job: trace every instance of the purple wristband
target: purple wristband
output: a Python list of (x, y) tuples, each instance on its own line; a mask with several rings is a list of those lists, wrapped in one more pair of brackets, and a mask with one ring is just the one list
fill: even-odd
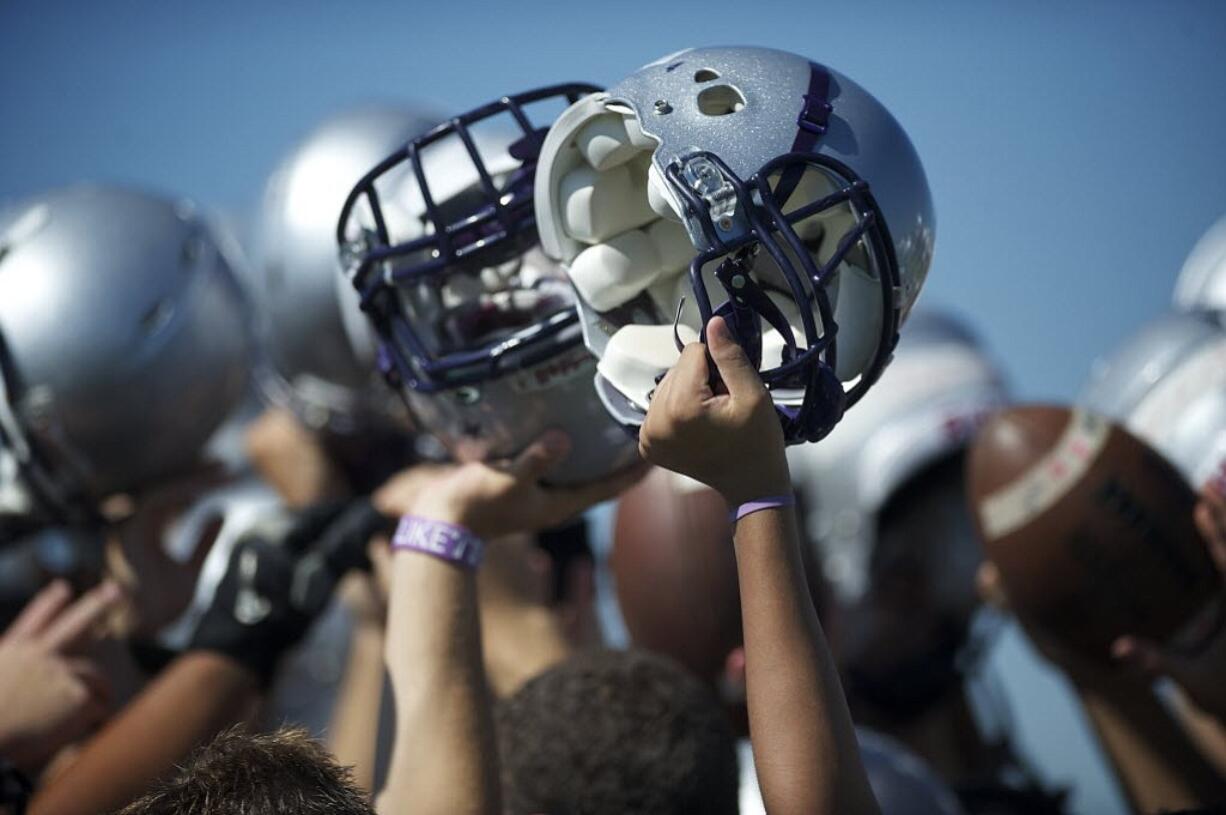
[(481, 562), (484, 546), (484, 542), (470, 531), (460, 526), (440, 521), (409, 515), (401, 517), (391, 541), (391, 549), (396, 550), (410, 550), (425, 553), (446, 561), (475, 569)]
[(779, 496), (770, 496), (747, 502), (740, 505), (730, 512), (730, 521), (734, 523), (751, 514), (763, 510), (790, 506), (794, 505), (794, 496), (790, 494)]

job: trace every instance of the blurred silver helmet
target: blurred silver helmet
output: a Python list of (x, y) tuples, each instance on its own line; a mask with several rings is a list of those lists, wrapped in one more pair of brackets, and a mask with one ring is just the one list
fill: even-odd
[(548, 428), (566, 430), (574, 443), (570, 454), (547, 478), (554, 483), (577, 483), (605, 476), (635, 460), (638, 446), (606, 413), (591, 387), (596, 362), (584, 348), (571, 288), (558, 264), (539, 251), (532, 207), (532, 187), (538, 149), (546, 127), (562, 106), (593, 88), (578, 84), (551, 87), (507, 97), (452, 119), (383, 159), (353, 188), (336, 230), (343, 259), (381, 344), (380, 361), (388, 381), (403, 394), (418, 427), (436, 436), (458, 460), (512, 456)]
[(241, 398), (248, 381), (251, 348), (244, 301), (227, 259), (211, 232), (192, 205), (120, 188), (81, 186), (38, 195), (11, 211), (0, 228), (0, 438), (21, 471), (23, 484), (59, 515), (87, 514), (99, 499), (190, 468), (201, 456), (203, 446)]
[(1105, 359), (1095, 361), (1088, 384), (1078, 400), (1086, 407), (1116, 419), (1168, 458), (1195, 487), (1204, 483), (1226, 460), (1226, 334), (1208, 312), (1168, 313), (1146, 324)]
[[(816, 546), (818, 560), (837, 595), (848, 602), (860, 598), (868, 588), (870, 562), (877, 540), (879, 512), (904, 484), (965, 449), (982, 419), (1007, 401), (1007, 391), (999, 370), (967, 328), (950, 314), (918, 310), (904, 329), (893, 362), (873, 390), (821, 444), (789, 448), (789, 464), (806, 510), (806, 538)], [(973, 546), (955, 557), (950, 553), (937, 579), (950, 584), (949, 596), (959, 596), (973, 590), (973, 573), (979, 562)]]
[(1194, 247), (1183, 265), (1175, 286), (1173, 297), (1174, 305), (1181, 310), (1206, 309), (1226, 313), (1226, 217), (1222, 217), (1208, 229)]
[(789, 444), (823, 437), (879, 377), (927, 274), (933, 247), (935, 221), (926, 176), (907, 135), (886, 108), (851, 79), (803, 57), (762, 47), (715, 47), (682, 51), (647, 65), (605, 92), (584, 97), (561, 116), (544, 142), (536, 185), (536, 212), (543, 249), (564, 263), (577, 293), (587, 347), (600, 359), (596, 386), (609, 412), (627, 425), (640, 426), (657, 379), (675, 360), (681, 343), (699, 338), (709, 317), (721, 313), (758, 368), (774, 400)]
[(372, 422), (382, 425), (402, 422), (403, 408), (377, 379), (373, 343), (353, 288), (341, 277), (334, 236), (340, 209), (354, 183), (376, 162), (428, 128), (437, 119), (415, 108), (369, 107), (336, 114), (317, 127), (281, 162), (266, 184), (255, 245), (256, 263), (253, 276), (261, 340), (267, 363), (259, 369), (260, 384), (272, 402), (290, 408), (305, 425), (349, 434)]

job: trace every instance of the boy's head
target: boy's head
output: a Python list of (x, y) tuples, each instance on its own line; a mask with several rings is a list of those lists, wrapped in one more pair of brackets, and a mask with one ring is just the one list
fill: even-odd
[(679, 666), (663, 658), (638, 651), (601, 651), (581, 653), (528, 682), (497, 710), (505, 808), (510, 814), (593, 815), (632, 812), (653, 815), (684, 813), (737, 813), (738, 775), (734, 736), (723, 712), (711, 691)]
[(283, 729), (272, 733), (252, 735), (237, 728), (221, 734), (192, 757), (178, 775), (122, 810), (118, 815), (171, 815), (187, 812), (203, 815), (227, 815), (240, 812), (249, 815), (373, 815), (374, 810), (366, 795), (351, 779), (349, 770), (338, 765), (325, 748), (300, 729)]

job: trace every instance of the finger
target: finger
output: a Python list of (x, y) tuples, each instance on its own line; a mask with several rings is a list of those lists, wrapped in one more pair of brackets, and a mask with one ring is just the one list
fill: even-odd
[(1226, 577), (1226, 518), (1219, 517), (1210, 504), (1203, 500), (1196, 505), (1194, 512), (1194, 518), (1195, 524), (1205, 540), (1215, 564), (1222, 575)]
[(716, 316), (707, 323), (706, 334), (707, 346), (711, 357), (729, 393), (734, 399), (755, 394), (763, 390), (764, 386), (758, 371), (752, 364), (741, 347), (735, 340), (724, 318)]
[(677, 362), (661, 382), (652, 401), (667, 401), (665, 394), (675, 394), (683, 398), (695, 397), (704, 398), (711, 396), (709, 367), (706, 347), (699, 343), (692, 343), (684, 347)]
[(1111, 651), (1113, 658), (1130, 665), (1153, 677), (1172, 675), (1178, 671), (1177, 660), (1153, 642), (1132, 636), (1125, 636), (1116, 639), (1112, 644)]
[(979, 567), (976, 574), (976, 587), (978, 595), (985, 603), (999, 611), (1008, 611), (1008, 600), (1000, 580), (999, 572), (995, 564), (989, 561), (984, 561)]
[(642, 479), (650, 469), (650, 465), (645, 462), (639, 462), (602, 480), (578, 486), (548, 489), (555, 522), (559, 524), (596, 504), (612, 499)]
[(117, 583), (107, 580), (85, 594), (56, 619), (43, 636), (42, 641), (48, 650), (63, 653), (70, 651), (81, 644), (91, 632), (94, 627), (121, 599), (121, 591)]
[(571, 441), (567, 434), (559, 430), (548, 430), (515, 457), (507, 471), (518, 480), (531, 481), (539, 480), (554, 466), (562, 461), (571, 451)]
[(69, 667), (73, 674), (81, 680), (92, 698), (105, 709), (110, 706), (113, 697), (111, 684), (102, 670), (92, 659), (81, 657), (68, 659)]
[(36, 635), (47, 627), (54, 618), (65, 608), (72, 598), (72, 591), (68, 583), (61, 579), (57, 579), (41, 590), (23, 609), (17, 618), (4, 633), (4, 638), (28, 638)]

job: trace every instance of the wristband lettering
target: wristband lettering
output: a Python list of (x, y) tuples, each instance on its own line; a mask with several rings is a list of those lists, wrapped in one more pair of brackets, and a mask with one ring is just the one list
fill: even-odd
[(794, 496), (789, 494), (780, 496), (770, 496), (741, 504), (730, 512), (730, 521), (734, 523), (751, 514), (762, 510), (792, 506), (794, 502)]
[(449, 562), (475, 569), (481, 562), (484, 546), (484, 542), (470, 531), (460, 526), (436, 520), (407, 515), (401, 518), (391, 541), (391, 549), (396, 550), (409, 550), (425, 553)]

